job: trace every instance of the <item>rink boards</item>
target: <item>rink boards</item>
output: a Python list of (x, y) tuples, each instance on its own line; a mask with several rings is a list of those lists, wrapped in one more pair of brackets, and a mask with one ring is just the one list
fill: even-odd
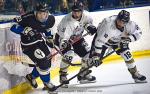
[[(11, 67), (6, 67), (9, 65), (11, 65), (11, 64), (7, 64), (11, 62), (13, 67), (14, 66), (18, 64), (22, 61), (26, 61), (32, 63), (22, 52), (20, 47), (20, 43), (19, 36), (11, 32), (10, 33), (9, 27), (14, 23), (9, 23), (7, 24), (0, 24), (0, 59), (1, 65), (3, 65), (12, 75), (14, 71), (15, 69), (15, 67), (12, 71)], [(149, 42), (150, 36), (150, 30), (149, 32), (150, 24), (150, 14), (149, 16), (150, 7), (142, 7), (138, 8), (135, 8), (125, 9), (131, 12), (131, 20), (135, 21), (138, 24), (142, 31), (142, 38), (138, 41), (130, 44), (131, 51), (134, 53), (134, 57), (147, 56), (149, 56), (150, 54), (150, 40)], [(92, 16), (94, 24), (95, 25), (97, 26), (99, 22), (100, 22), (104, 19), (103, 18), (118, 14), (118, 12), (121, 10), (117, 9), (119, 10), (112, 10), (96, 12), (91, 12), (90, 15)], [(9, 86), (5, 89), (4, 90), (10, 89), (11, 90), (9, 90), (3, 93), (6, 94), (12, 94), (12, 90), (14, 92), (19, 92), (17, 93), (20, 94), (25, 94), (23, 93), (18, 93), (21, 92), (22, 92), (23, 88), (21, 87), (25, 87), (24, 90), (25, 88), (24, 92), (31, 89), (31, 87), (26, 83), (20, 84), (22, 85), (17, 85), (18, 83), (16, 85), (16, 86), (9, 87)], [(59, 61), (61, 60), (58, 60), (59, 56), (55, 56), (57, 57), (54, 57), (53, 62), (55, 62), (53, 65), (53, 69), (58, 71), (59, 65)], [(115, 60), (120, 60), (120, 57), (114, 54), (115, 55), (111, 56), (105, 60), (105, 64)], [(62, 16), (56, 16), (56, 23), (52, 30), (55, 35), (56, 29), (57, 31), (57, 26), (60, 21), (64, 15), (60, 15)], [(20, 71), (14, 73), (16, 75), (20, 75), (22, 76), (26, 74), (25, 71), (23, 71), (27, 69), (29, 68), (24, 68), (24, 70), (21, 70), (21, 67), (20, 70)], [(91, 36), (87, 36), (86, 38), (86, 42), (87, 40), (90, 46), (91, 44)], [(57, 73), (52, 73), (52, 78), (59, 74)], [(70, 68), (71, 70), (69, 71), (74, 71), (78, 69), (79, 69), (79, 67), (74, 69)], [(16, 16), (17, 15), (12, 15), (11, 16), (7, 16), (9, 19), (10, 17), (12, 18)], [(0, 15), (0, 17), (6, 18), (6, 16), (4, 15)], [(74, 59), (74, 62), (81, 62), (75, 59)], [(54, 50), (53, 52), (55, 52)], [(13, 88), (11, 89), (9, 88)], [(17, 67), (16, 68), (17, 70)]]

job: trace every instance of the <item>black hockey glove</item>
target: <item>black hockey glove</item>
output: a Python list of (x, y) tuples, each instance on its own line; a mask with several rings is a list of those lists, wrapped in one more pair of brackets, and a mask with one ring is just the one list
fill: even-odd
[(53, 35), (49, 36), (48, 36), (46, 40), (47, 45), (52, 48), (54, 48), (54, 46)]
[(131, 39), (128, 37), (121, 37), (120, 48), (122, 48), (127, 49), (128, 47), (129, 42), (131, 42)]
[(65, 49), (70, 46), (70, 45), (67, 40), (63, 40), (60, 44), (60, 49)]
[(28, 35), (28, 36), (32, 37), (36, 35), (35, 31), (30, 27), (25, 27), (23, 33), (24, 35)]
[(29, 42), (29, 40), (32, 41), (41, 40), (42, 38), (41, 32), (40, 34), (37, 30), (30, 28), (32, 27), (25, 27), (23, 32), (21, 33), (29, 38), (27, 38)]
[(91, 25), (87, 27), (88, 32), (92, 35), (96, 33), (97, 29), (95, 26)]

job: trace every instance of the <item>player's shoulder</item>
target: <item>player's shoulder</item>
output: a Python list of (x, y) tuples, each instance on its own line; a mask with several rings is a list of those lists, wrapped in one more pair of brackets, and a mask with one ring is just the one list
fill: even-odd
[(55, 23), (55, 16), (51, 14), (49, 14), (48, 18), (48, 22), (49, 21), (53, 23)]
[(28, 18), (36, 16), (33, 14), (35, 14), (34, 11), (31, 11), (21, 16), (23, 18)]
[(62, 18), (62, 21), (70, 21), (72, 17), (72, 12), (71, 12), (67, 14)]
[(138, 26), (136, 22), (132, 21), (130, 21), (127, 23), (127, 27), (133, 27)]
[(72, 16), (72, 12), (69, 13), (63, 17), (63, 18), (61, 22), (62, 23), (64, 24), (64, 22), (66, 26), (67, 25), (71, 23), (74, 23), (75, 21), (75, 20)]
[(136, 25), (136, 22), (132, 21), (129, 21), (128, 24), (131, 25)]
[(114, 16), (110, 16), (103, 19), (102, 23), (106, 25), (110, 24), (114, 24), (116, 17), (116, 15), (112, 15)]
[(117, 15), (112, 15), (114, 16), (110, 16), (106, 18), (105, 17), (106, 22), (114, 22), (116, 19)]
[(90, 12), (86, 11), (88, 10), (83, 10), (83, 15), (88, 16), (90, 16)]
[(55, 22), (55, 16), (51, 14), (49, 14), (47, 21), (48, 28), (52, 28), (54, 26)]
[(90, 12), (89, 12), (85, 10), (84, 10), (82, 14), (82, 18), (86, 18), (84, 19), (88, 18), (86, 19), (91, 18)]

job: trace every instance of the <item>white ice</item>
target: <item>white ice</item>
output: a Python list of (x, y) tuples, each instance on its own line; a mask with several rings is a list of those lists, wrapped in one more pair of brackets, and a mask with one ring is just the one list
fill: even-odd
[[(146, 76), (147, 78), (148, 83), (143, 83), (139, 84), (135, 83), (127, 69), (127, 68), (124, 62), (123, 61), (116, 63), (115, 63), (116, 61), (113, 62), (109, 64), (104, 64), (96, 68), (91, 69), (93, 70), (92, 75), (95, 75), (97, 79), (97, 81), (96, 83), (86, 84), (80, 84), (78, 83), (76, 78), (71, 81), (69, 87), (70, 88), (64, 89), (65, 88), (60, 88), (57, 90), (58, 94), (150, 94), (150, 58), (146, 57), (148, 58), (145, 58), (135, 59), (137, 67), (140, 73)], [(33, 89), (35, 90), (29, 92), (28, 94), (48, 94), (48, 92), (46, 91), (42, 91), (42, 89), (40, 88), (36, 89)], [(76, 72), (71, 74), (70, 73), (69, 77), (73, 76)], [(56, 78), (55, 81), (59, 79), (57, 78)], [(51, 94), (55, 94), (57, 93), (53, 93)], [(57, 82), (56, 82), (57, 84), (59, 83)]]

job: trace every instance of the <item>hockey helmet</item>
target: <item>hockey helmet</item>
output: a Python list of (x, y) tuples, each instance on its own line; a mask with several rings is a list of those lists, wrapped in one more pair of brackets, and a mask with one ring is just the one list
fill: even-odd
[(45, 12), (49, 10), (48, 5), (45, 3), (39, 3), (38, 5), (37, 3), (36, 10), (37, 11)]
[(74, 3), (74, 5), (72, 7), (72, 11), (77, 11), (75, 12), (79, 11), (83, 11), (83, 5), (80, 3)]
[(124, 10), (123, 10), (121, 11), (120, 11), (117, 17), (117, 19), (121, 20), (122, 21), (127, 23), (128, 21), (129, 23), (130, 17), (130, 13), (128, 11)]

